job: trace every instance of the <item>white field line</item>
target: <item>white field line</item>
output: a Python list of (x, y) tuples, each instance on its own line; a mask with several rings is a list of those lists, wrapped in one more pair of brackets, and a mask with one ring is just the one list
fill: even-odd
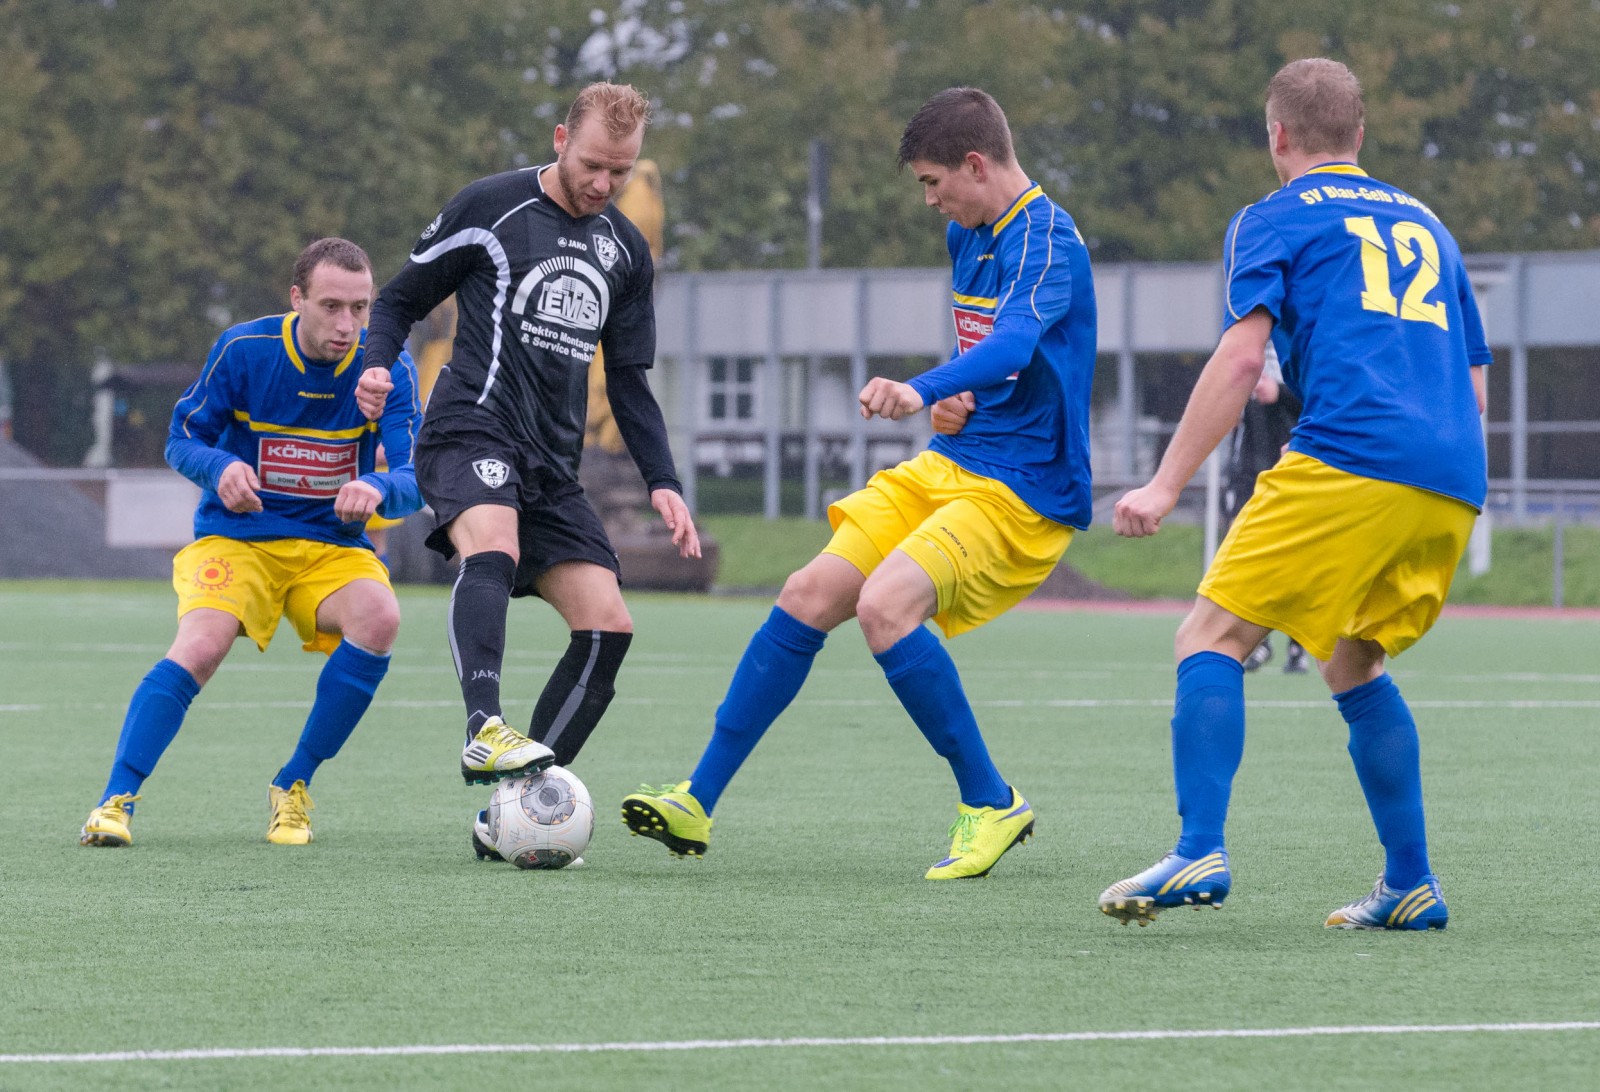
[(988, 1045), (1120, 1041), (1286, 1038), (1374, 1035), (1456, 1034), (1600, 1031), (1600, 1021), (1576, 1022), (1455, 1024), (1451, 1025), (1370, 1025), (1240, 1029), (1173, 1029), (1039, 1033), (996, 1035), (768, 1038), (531, 1044), (470, 1044), (321, 1047), (224, 1048), (45, 1054), (0, 1054), (0, 1064), (51, 1064), (233, 1060), (261, 1058), (297, 1058), (512, 1054), (646, 1053), (746, 1049)]

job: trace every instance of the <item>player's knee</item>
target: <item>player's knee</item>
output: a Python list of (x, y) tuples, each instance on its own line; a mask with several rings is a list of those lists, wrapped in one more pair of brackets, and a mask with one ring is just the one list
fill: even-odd
[(862, 590), (857, 606), (857, 618), (869, 646), (875, 653), (884, 651), (903, 638), (923, 622), (917, 611), (892, 594), (869, 580)]
[(364, 614), (359, 625), (360, 634), (354, 638), (358, 644), (374, 652), (389, 652), (397, 638), (400, 625), (400, 612), (398, 603), (392, 596), (375, 600)]
[(828, 631), (850, 617), (852, 605), (845, 602), (839, 590), (813, 565), (808, 565), (790, 575), (785, 582), (777, 601), (777, 606), (796, 620), (814, 628)]

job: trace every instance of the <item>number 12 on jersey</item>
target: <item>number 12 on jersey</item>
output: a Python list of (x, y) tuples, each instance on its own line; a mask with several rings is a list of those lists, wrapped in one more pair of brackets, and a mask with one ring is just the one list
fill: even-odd
[(1428, 322), (1448, 331), (1447, 311), (1442, 301), (1428, 302), (1426, 296), (1440, 284), (1440, 255), (1437, 241), (1425, 226), (1412, 221), (1399, 221), (1389, 230), (1394, 252), (1403, 270), (1422, 260), (1402, 299), (1397, 299), (1391, 287), (1389, 249), (1373, 216), (1347, 217), (1344, 224), (1348, 232), (1360, 240), (1363, 278), (1362, 305), (1364, 309), (1399, 317), (1404, 320)]

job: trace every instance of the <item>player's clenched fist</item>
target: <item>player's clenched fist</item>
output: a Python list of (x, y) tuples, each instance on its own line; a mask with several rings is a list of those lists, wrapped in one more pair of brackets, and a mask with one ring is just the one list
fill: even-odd
[(963, 392), (933, 403), (930, 412), (930, 420), (935, 433), (946, 435), (955, 435), (963, 429), (975, 407), (975, 398), (972, 392)]
[(922, 397), (909, 385), (881, 377), (871, 379), (858, 396), (863, 417), (869, 419), (876, 415), (888, 420), (898, 420), (923, 408), (924, 404)]
[(356, 390), (356, 401), (363, 414), (370, 420), (377, 420), (381, 415), (385, 405), (387, 396), (394, 386), (388, 369), (374, 367), (364, 371), (358, 382)]
[(1116, 503), (1113, 513), (1113, 528), (1118, 535), (1134, 538), (1150, 536), (1158, 532), (1163, 518), (1176, 506), (1177, 494), (1160, 486), (1152, 484), (1128, 492)]

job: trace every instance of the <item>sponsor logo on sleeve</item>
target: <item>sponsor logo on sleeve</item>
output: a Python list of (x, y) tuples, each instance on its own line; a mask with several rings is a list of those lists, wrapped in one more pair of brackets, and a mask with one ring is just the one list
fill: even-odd
[(442, 223), (442, 212), (440, 212), (421, 234), (420, 239), (426, 240), (432, 237), (438, 230)]
[(503, 462), (493, 459), (481, 459), (473, 462), (473, 469), (481, 480), (492, 489), (498, 489), (505, 484), (509, 476), (509, 468)]
[(357, 478), (357, 441), (328, 441), (296, 438), (262, 437), (259, 446), (258, 474), (264, 491), (298, 497), (333, 498), (343, 486)]

